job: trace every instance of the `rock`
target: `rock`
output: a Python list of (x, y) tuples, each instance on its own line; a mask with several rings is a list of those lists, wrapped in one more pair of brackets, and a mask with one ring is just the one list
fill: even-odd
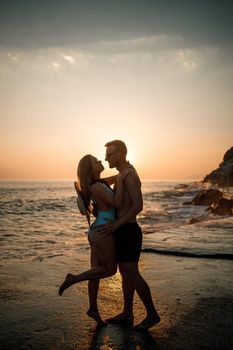
[(219, 202), (212, 204), (208, 209), (212, 214), (217, 215), (232, 215), (233, 213), (233, 199), (223, 198), (222, 197), (219, 201)]
[[(223, 193), (220, 190), (216, 189), (209, 189), (207, 190), (203, 190), (198, 193), (194, 198), (192, 201), (184, 203), (182, 204), (201, 205), (208, 206), (207, 211), (215, 215), (233, 215), (233, 199), (223, 197)], [(197, 217), (199, 218), (191, 218), (188, 223), (193, 224), (199, 222), (202, 217)]]
[[(208, 206), (207, 211), (215, 215), (233, 215), (233, 198), (225, 198), (222, 192), (218, 189), (211, 188), (209, 189), (201, 190), (191, 201), (183, 203), (185, 205), (189, 204), (194, 205), (201, 205)], [(223, 161), (219, 165), (219, 167), (211, 172), (211, 173), (205, 176), (203, 182), (208, 182), (215, 185), (223, 187), (229, 187), (233, 186), (233, 146), (224, 154)], [(198, 218), (191, 218), (189, 223), (196, 223), (198, 220)]]
[(215, 203), (218, 203), (219, 201), (223, 196), (223, 194), (220, 190), (216, 189), (209, 189), (207, 190), (202, 190), (196, 195), (192, 201), (183, 203), (185, 205), (189, 204), (196, 205), (204, 205), (209, 206)]
[(206, 215), (201, 215), (199, 216), (190, 218), (186, 223), (187, 224), (194, 224), (202, 222), (207, 220), (208, 216)]
[(194, 224), (199, 222), (198, 218), (192, 218), (190, 219), (189, 219), (187, 223), (190, 224)]
[(224, 155), (223, 160), (224, 161), (220, 163), (218, 168), (214, 170), (209, 174), (205, 176), (203, 182), (208, 182), (214, 184), (216, 184), (223, 187), (233, 186), (233, 147), (231, 147)]
[(180, 190), (186, 189), (188, 186), (188, 184), (182, 184), (184, 183), (180, 184), (179, 184), (175, 186), (175, 189)]

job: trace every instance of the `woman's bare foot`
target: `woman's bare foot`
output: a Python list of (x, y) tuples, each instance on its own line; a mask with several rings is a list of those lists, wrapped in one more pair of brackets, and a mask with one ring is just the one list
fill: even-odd
[(70, 286), (74, 284), (74, 275), (73, 275), (69, 273), (68, 273), (64, 281), (61, 285), (59, 289), (59, 295), (61, 296), (65, 289), (69, 288)]
[(93, 310), (89, 309), (87, 312), (87, 315), (93, 319), (97, 322), (98, 326), (104, 326), (108, 324), (104, 321), (102, 319), (100, 316), (98, 311)]
[(160, 322), (160, 318), (158, 314), (157, 313), (153, 315), (148, 315), (140, 324), (136, 325), (133, 329), (139, 331), (145, 331), (149, 329), (151, 327)]
[(105, 320), (108, 322), (111, 323), (128, 323), (133, 324), (133, 315), (129, 315), (124, 313), (124, 312), (121, 313), (113, 317), (111, 317)]

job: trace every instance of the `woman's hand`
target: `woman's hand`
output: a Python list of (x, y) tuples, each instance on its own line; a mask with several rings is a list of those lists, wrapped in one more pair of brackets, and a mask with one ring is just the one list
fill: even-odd
[(129, 174), (132, 172), (133, 167), (130, 165), (129, 167), (125, 168), (122, 172), (117, 175), (117, 182), (121, 181), (122, 182), (128, 175)]

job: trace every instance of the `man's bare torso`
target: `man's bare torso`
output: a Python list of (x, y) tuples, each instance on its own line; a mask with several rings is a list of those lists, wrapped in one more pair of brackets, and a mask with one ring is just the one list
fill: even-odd
[[(142, 200), (141, 187), (141, 183), (138, 175), (135, 169), (133, 168), (132, 167), (132, 172), (129, 174), (125, 180), (122, 185), (123, 187), (123, 199), (122, 204), (120, 208), (117, 208), (117, 218), (120, 218), (124, 216), (128, 213), (132, 206), (134, 202), (135, 201)], [(131, 222), (135, 222), (136, 220), (136, 215), (132, 215), (132, 217), (128, 220), (129, 224)], [(133, 186), (133, 190), (132, 192), (132, 188)]]

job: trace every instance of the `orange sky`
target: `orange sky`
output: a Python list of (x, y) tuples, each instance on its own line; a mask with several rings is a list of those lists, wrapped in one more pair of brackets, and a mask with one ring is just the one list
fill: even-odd
[[(224, 8), (220, 13), (215, 2), (211, 2), (213, 11), (204, 13), (205, 7), (199, 8), (195, 1), (177, 11), (175, 4), (168, 8), (145, 1), (143, 6), (135, 0), (134, 17), (129, 2), (119, 3), (126, 16), (121, 16), (120, 8), (115, 9), (107, 5), (86, 7), (83, 2), (71, 3), (59, 2), (61, 6), (55, 9), (53, 1), (39, 8), (35, 5), (28, 7), (24, 1), (18, 3), (14, 9), (6, 6), (0, 13), (0, 83), (0, 178), (18, 179), (45, 178), (75, 178), (77, 162), (85, 153), (90, 153), (104, 160), (104, 143), (117, 138), (126, 142), (130, 159), (144, 179), (173, 179), (202, 178), (219, 165), (226, 150), (232, 146), (233, 124), (232, 112), (233, 106), (232, 94), (233, 90), (232, 38), (229, 31), (228, 10)], [(221, 33), (222, 23), (225, 29)]]

